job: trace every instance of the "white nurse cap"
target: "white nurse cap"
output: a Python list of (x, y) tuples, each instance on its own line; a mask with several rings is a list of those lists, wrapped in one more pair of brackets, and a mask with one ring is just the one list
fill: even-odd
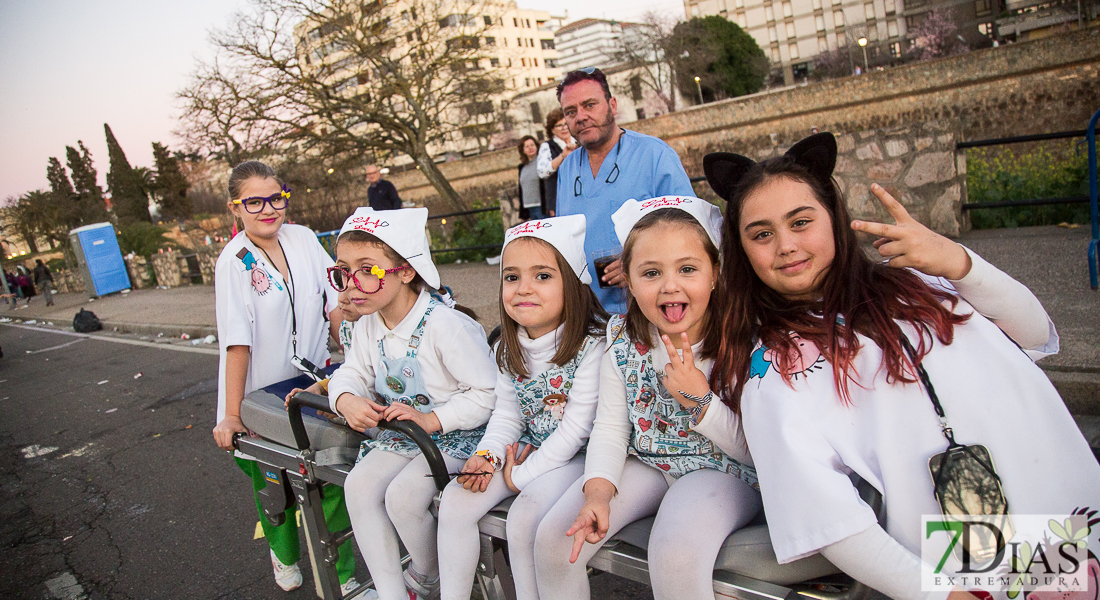
[(533, 237), (541, 239), (552, 245), (565, 259), (583, 284), (590, 284), (592, 280), (587, 268), (587, 263), (584, 250), (586, 221), (584, 215), (573, 215), (528, 221), (507, 230), (505, 234), (504, 248), (513, 240), (523, 237)]
[(694, 217), (701, 225), (716, 248), (721, 248), (721, 235), (722, 215), (718, 207), (700, 198), (687, 196), (664, 196), (641, 201), (631, 199), (624, 203), (612, 216), (616, 234), (621, 245), (625, 243), (627, 238), (636, 223), (645, 215), (660, 209), (671, 208), (685, 211)]
[(430, 288), (439, 289), (440, 278), (431, 256), (428, 239), (425, 230), (428, 214), (428, 208), (413, 208), (379, 211), (366, 207), (359, 207), (344, 223), (340, 231), (340, 236), (349, 231), (361, 231), (373, 235), (387, 245), (408, 262)]

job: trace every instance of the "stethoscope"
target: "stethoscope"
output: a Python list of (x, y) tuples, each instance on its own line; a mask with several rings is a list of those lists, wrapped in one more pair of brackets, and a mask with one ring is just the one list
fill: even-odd
[[(619, 168), (617, 164), (617, 160), (619, 156), (622, 141), (625, 136), (625, 130), (620, 127), (620, 138), (616, 144), (615, 153), (616, 151), (616, 157), (613, 166), (613, 168), (605, 180), (605, 183), (610, 184), (614, 183), (617, 179), (619, 175)], [(575, 180), (574, 187), (574, 197), (580, 196), (582, 191), (581, 175), (578, 175)]]

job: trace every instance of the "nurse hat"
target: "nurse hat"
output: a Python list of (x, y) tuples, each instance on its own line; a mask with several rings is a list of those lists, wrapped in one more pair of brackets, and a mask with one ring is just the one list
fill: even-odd
[(413, 208), (379, 211), (366, 207), (360, 207), (345, 221), (340, 231), (340, 236), (350, 231), (362, 231), (376, 237), (405, 259), (430, 288), (439, 289), (440, 278), (431, 256), (428, 239), (425, 230), (428, 213), (428, 208)]
[(523, 237), (534, 237), (548, 242), (563, 256), (581, 282), (587, 285), (592, 281), (587, 265), (584, 249), (586, 224), (585, 215), (573, 215), (528, 221), (507, 230), (505, 234), (504, 249), (513, 240)]
[(682, 210), (695, 218), (701, 225), (716, 248), (721, 248), (721, 233), (722, 215), (718, 207), (700, 198), (687, 196), (663, 196), (642, 201), (631, 199), (624, 203), (612, 216), (616, 234), (620, 243), (625, 245), (626, 239), (637, 222), (645, 215), (655, 211), (668, 208)]

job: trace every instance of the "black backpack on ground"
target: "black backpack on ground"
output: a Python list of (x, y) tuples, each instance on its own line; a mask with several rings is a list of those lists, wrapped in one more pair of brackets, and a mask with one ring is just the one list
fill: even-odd
[(80, 333), (89, 333), (103, 329), (101, 322), (93, 312), (86, 310), (82, 308), (74, 317), (73, 322), (73, 330)]

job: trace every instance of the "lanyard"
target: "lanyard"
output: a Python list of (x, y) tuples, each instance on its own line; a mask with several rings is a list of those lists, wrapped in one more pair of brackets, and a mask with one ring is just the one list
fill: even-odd
[[(278, 241), (279, 247), (283, 257), (287, 269), (288, 281), (284, 282), (291, 306), (292, 320), (292, 355), (297, 358), (296, 345), (296, 319), (295, 302), (293, 288), (293, 275), (289, 261), (280, 241)], [(272, 268), (278, 269), (266, 251), (257, 245), (257, 248), (264, 254)]]

